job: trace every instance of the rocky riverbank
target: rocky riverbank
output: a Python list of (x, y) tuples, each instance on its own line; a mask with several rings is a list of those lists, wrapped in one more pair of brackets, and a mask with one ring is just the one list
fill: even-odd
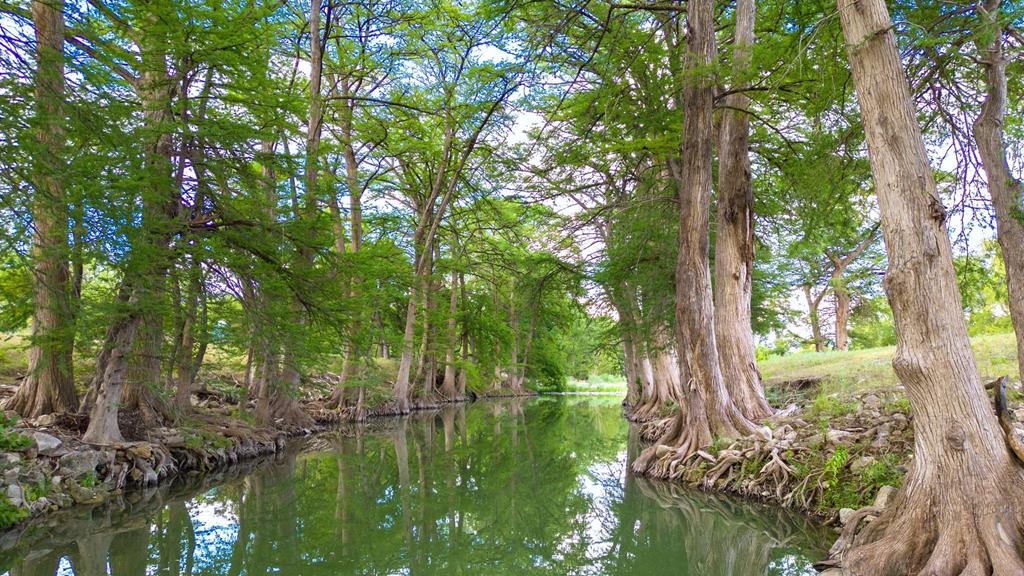
[[(12, 412), (0, 416), (0, 530), (6, 530), (29, 519), (77, 505), (96, 505), (134, 490), (162, 485), (175, 478), (220, 473), (238, 464), (282, 452), (290, 437), (304, 436), (326, 429), (337, 423), (356, 419), (355, 408), (324, 409), (324, 398), (303, 402), (303, 408), (317, 424), (304, 428), (289, 427), (284, 422), (273, 428), (258, 427), (243, 417), (253, 410), (240, 410), (236, 399), (226, 395), (208, 393), (195, 398), (192, 412), (171, 425), (148, 428), (137, 421), (137, 414), (122, 412), (121, 417), (122, 430), (131, 441), (107, 446), (87, 445), (79, 440), (87, 425), (86, 417), (72, 414), (47, 415), (36, 419), (19, 421)], [(397, 415), (399, 410), (390, 402), (382, 401), (365, 408), (364, 419), (371, 419)], [(436, 409), (444, 403), (439, 401), (421, 401), (413, 404), (412, 410)], [(506, 391), (497, 391), (494, 396), (513, 396)], [(474, 400), (476, 396), (457, 399), (461, 402)]]
[[(815, 515), (834, 525), (856, 524), (878, 514), (899, 487), (913, 457), (913, 419), (908, 401), (901, 388), (887, 388), (852, 394), (821, 394), (814, 379), (777, 385), (768, 392), (777, 405), (786, 406), (765, 422), (766, 428), (764, 435), (735, 439), (720, 439), (708, 448), (681, 459), (667, 447), (657, 449), (653, 477), (689, 483), (706, 490), (729, 492), (762, 500)], [(639, 434), (648, 442), (655, 442), (669, 426), (670, 419), (660, 419), (639, 424)], [(1011, 403), (1010, 412), (1016, 421), (1024, 421), (1024, 406)], [(1017, 381), (1008, 387), (1010, 399), (1021, 397), (1021, 383)]]
[(146, 439), (107, 446), (95, 446), (80, 442), (83, 425), (80, 418), (68, 415), (46, 416), (5, 428), (1, 433), (9, 449), (0, 456), (3, 491), (0, 500), (0, 529), (5, 529), (26, 519), (76, 505), (94, 505), (129, 490), (154, 486), (175, 477), (196, 473), (203, 474), (227, 468), (237, 463), (276, 453), (284, 448), (287, 437), (308, 434), (314, 430), (278, 430), (259, 428), (238, 420), (199, 414), (189, 418), (187, 425), (155, 428), (146, 432)]

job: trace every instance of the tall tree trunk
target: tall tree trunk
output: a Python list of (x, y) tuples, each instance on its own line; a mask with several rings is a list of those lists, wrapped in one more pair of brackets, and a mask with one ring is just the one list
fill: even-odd
[[(341, 142), (345, 167), (345, 179), (350, 201), (350, 227), (351, 253), (356, 254), (361, 250), (362, 236), (362, 211), (361, 204), (362, 188), (359, 182), (358, 172), (359, 164), (355, 153), (353, 123), (356, 104), (353, 93), (352, 82), (349, 75), (344, 75), (340, 80), (342, 94), (340, 117)], [(359, 361), (359, 353), (358, 340), (363, 320), (358, 310), (348, 331), (349, 337), (345, 345), (343, 364), (338, 385), (332, 395), (332, 404), (343, 408), (345, 385), (350, 378), (354, 367)], [(347, 296), (353, 300), (357, 295), (360, 279), (353, 277), (348, 279), (349, 287)], [(341, 245), (339, 252), (344, 252), (344, 245)]]
[(33, 302), (32, 333), (28, 375), (14, 396), (3, 406), (27, 417), (34, 417), (54, 412), (74, 410), (77, 402), (74, 386), (72, 362), (74, 339), (74, 323), (68, 269), (69, 250), (67, 237), (69, 227), (67, 201), (62, 176), (65, 172), (63, 114), (65, 86), (63, 49), (65, 28), (62, 0), (45, 1), (33, 0), (31, 10), (36, 39), (37, 71), (35, 81), (36, 106), (34, 119), (38, 150), (33, 156), (33, 176), (34, 194), (32, 206), (34, 233), (31, 253), (33, 264), (32, 289)]
[[(307, 228), (302, 236), (298, 251), (297, 269), (301, 272), (306, 272), (311, 268), (314, 256), (312, 245), (313, 240), (312, 223), (319, 205), (320, 146), (323, 120), (321, 87), (323, 71), (321, 29), (321, 0), (311, 0), (309, 17), (310, 43), (310, 62), (309, 103), (304, 164), (304, 197), (301, 203), (293, 196), (293, 216), (297, 222), (303, 222)], [(265, 426), (276, 420), (295, 427), (310, 427), (315, 423), (302, 409), (295, 397), (301, 385), (300, 350), (294, 338), (287, 338), (281, 344), (282, 348), (280, 378), (263, 382), (263, 388), (257, 409), (258, 422)], [(304, 307), (297, 297), (292, 299), (292, 316), (294, 325), (300, 328), (306, 325), (307, 319)]]
[(979, 377), (965, 326), (945, 221), (946, 213), (939, 198), (884, 0), (838, 0), (839, 13), (865, 129), (888, 256), (888, 268), (884, 285), (895, 318), (898, 340), (893, 367), (907, 391), (914, 417), (915, 454), (900, 491), (878, 519), (867, 526), (848, 551), (836, 550), (849, 574), (1024, 574), (1021, 530), (1024, 508), (1024, 470), (1013, 457)]
[[(645, 450), (634, 462), (634, 471), (659, 476), (673, 475), (677, 463), (699, 449), (710, 445), (716, 435), (733, 437), (754, 432), (757, 428), (737, 409), (725, 385), (719, 362), (709, 264), (709, 224), (712, 181), (712, 151), (714, 127), (712, 114), (714, 83), (707, 75), (715, 60), (713, 0), (690, 0), (687, 6), (687, 50), (685, 62), (686, 82), (682, 149), (679, 162), (674, 171), (679, 184), (680, 224), (676, 273), (675, 312), (680, 381), (688, 383), (683, 388), (683, 402), (669, 431), (654, 445)], [(660, 445), (668, 445), (670, 452), (652, 463)]]
[(986, 174), (989, 191), (996, 214), (997, 236), (1005, 265), (1011, 319), (1016, 333), (1018, 365), (1024, 371), (1024, 224), (1021, 213), (1024, 184), (1011, 173), (1007, 159), (1004, 137), (1005, 110), (1007, 102), (1006, 58), (1003, 53), (1002, 44), (1003, 27), (999, 20), (1000, 1), (986, 0), (977, 8), (985, 31), (980, 37), (990, 39), (987, 46), (979, 46), (986, 75), (986, 96), (981, 113), (974, 124), (973, 131)]
[[(142, 193), (143, 230), (139, 240), (133, 243), (118, 298), (120, 309), (107, 332), (102, 350), (98, 356), (90, 393), (81, 408), (90, 413), (90, 421), (82, 441), (97, 444), (109, 444), (123, 441), (117, 419), (120, 404), (142, 410), (145, 418), (152, 420), (167, 414), (155, 391), (139, 384), (139, 378), (160, 380), (160, 346), (162, 342), (162, 324), (160, 300), (171, 261), (169, 248), (180, 206), (172, 175), (171, 103), (176, 87), (168, 72), (165, 50), (166, 39), (155, 31), (143, 31), (138, 46), (144, 72), (135, 87), (142, 103), (145, 132), (153, 137), (145, 146), (145, 181)], [(148, 24), (159, 18), (151, 12), (142, 17)], [(122, 397), (126, 385), (131, 389)]]
[[(749, 120), (747, 112), (751, 100), (745, 93), (738, 91), (726, 96), (719, 137), (719, 180), (715, 258), (715, 330), (722, 376), (730, 395), (742, 414), (749, 419), (758, 420), (770, 415), (772, 411), (765, 398), (760, 375), (757, 366), (751, 319), (752, 278), (754, 261), (753, 198), (749, 154)], [(754, 40), (755, 0), (738, 0), (736, 10), (736, 28), (733, 53), (733, 69), (737, 78), (741, 78), (750, 65), (750, 53)]]
[(838, 284), (833, 286), (833, 291), (835, 295), (835, 349), (838, 351), (845, 351), (849, 350), (848, 328), (851, 300), (849, 291), (845, 284)]
[[(463, 325), (461, 336), (461, 359), (464, 366), (468, 366), (470, 361), (469, 336), (468, 326)], [(467, 384), (467, 370), (463, 369), (458, 371), (457, 386), (457, 398), (462, 399), (466, 398)], [(459, 296), (461, 301), (466, 303), (466, 295), (464, 273), (458, 272), (458, 282)]]
[[(851, 300), (850, 292), (845, 275), (847, 268), (869, 248), (877, 240), (878, 226), (873, 226), (854, 249), (844, 256), (840, 256), (831, 252), (825, 252), (833, 267), (829, 284), (835, 296), (835, 349), (839, 351), (845, 351), (849, 350), (848, 328)], [(817, 307), (826, 291), (824, 289), (819, 295), (814, 306), (817, 315)], [(815, 342), (821, 342), (819, 320), (814, 321), (819, 327)], [(809, 306), (811, 302), (809, 295), (809, 287), (804, 287), (807, 292)]]
[(457, 392), (455, 356), (457, 347), (457, 327), (458, 279), (456, 271), (452, 271), (451, 278), (447, 327), (447, 338), (444, 377), (440, 395), (446, 400), (451, 401), (457, 399)]
[(198, 318), (200, 283), (198, 265), (193, 254), (188, 260), (186, 272), (182, 317), (179, 342), (175, 362), (176, 368), (174, 376), (175, 392), (174, 402), (177, 410), (182, 413), (186, 412), (190, 409), (191, 389), (193, 377), (195, 357), (196, 326)]
[[(638, 379), (638, 372), (636, 364), (635, 349), (632, 332), (623, 328), (622, 331), (624, 370), (627, 381), (627, 392), (624, 401), (630, 413), (636, 408), (640, 400), (641, 391)], [(621, 325), (621, 315), (620, 317), (620, 327)]]
[(420, 292), (422, 316), (423, 315), (419, 354), (417, 356), (415, 375), (412, 381), (413, 388), (410, 392), (413, 397), (417, 396), (416, 391), (418, 387), (422, 392), (418, 395), (423, 399), (428, 399), (433, 396), (434, 388), (432, 369), (434, 347), (433, 338), (433, 326), (431, 319), (434, 314), (434, 300), (435, 286), (433, 275), (435, 257), (433, 248), (423, 256), (426, 258), (425, 273), (422, 277), (422, 284)]
[[(343, 408), (345, 404), (345, 385), (350, 377), (350, 373), (355, 362), (356, 349), (354, 341), (356, 330), (350, 330), (343, 355), (341, 372), (327, 404), (327, 408)], [(328, 195), (328, 202), (332, 218), (334, 237), (334, 250), (340, 260), (347, 252), (347, 244), (344, 219), (336, 194), (333, 190)], [(346, 278), (343, 282), (342, 296), (349, 299), (352, 295), (351, 278)]]
[[(646, 354), (641, 360), (639, 368), (643, 385), (642, 402), (631, 415), (631, 419), (638, 422), (647, 421), (664, 417), (667, 408), (673, 405), (679, 405), (683, 396), (679, 372), (679, 363), (668, 327), (657, 326), (653, 328)], [(635, 316), (633, 322), (637, 323)]]
[(810, 325), (812, 333), (812, 338), (816, 352), (820, 352), (824, 351), (824, 337), (823, 337), (819, 310), (821, 302), (828, 290), (823, 290), (816, 295), (812, 295), (812, 288), (809, 284), (803, 286), (805, 298), (808, 308), (808, 321)]
[(406, 309), (405, 322), (403, 330), (402, 351), (399, 363), (399, 368), (393, 390), (398, 412), (404, 414), (410, 411), (409, 393), (410, 389), (410, 375), (413, 357), (413, 346), (415, 335), (415, 325), (417, 306), (419, 280), (414, 278)]

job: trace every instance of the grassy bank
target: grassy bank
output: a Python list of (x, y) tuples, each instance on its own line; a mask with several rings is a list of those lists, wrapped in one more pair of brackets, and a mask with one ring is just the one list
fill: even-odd
[[(887, 347), (841, 352), (804, 352), (766, 359), (758, 364), (763, 377), (769, 386), (783, 382), (811, 378), (822, 378), (822, 391), (829, 393), (856, 393), (893, 386), (899, 383), (890, 364), (896, 347)], [(1014, 335), (1010, 333), (978, 336), (971, 339), (980, 374), (988, 380), (1007, 374), (1013, 380), (1020, 379), (1016, 358), (1016, 345)]]
[(620, 375), (598, 375), (589, 377), (587, 380), (581, 380), (570, 378), (563, 391), (567, 392), (588, 393), (625, 394), (626, 390), (626, 378)]

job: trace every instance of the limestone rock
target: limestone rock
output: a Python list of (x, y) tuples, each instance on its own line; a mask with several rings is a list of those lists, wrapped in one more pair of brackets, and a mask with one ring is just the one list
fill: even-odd
[(839, 445), (849, 443), (851, 440), (852, 433), (843, 430), (831, 429), (827, 433), (827, 439), (830, 444)]
[(884, 508), (887, 507), (892, 497), (898, 490), (892, 486), (882, 486), (877, 494), (873, 505), (880, 508)]
[(147, 460), (152, 459), (152, 447), (149, 443), (140, 443), (132, 445), (127, 450), (129, 454), (135, 458), (139, 458)]
[(839, 511), (839, 519), (841, 524), (846, 525), (849, 521), (851, 517), (855, 512), (855, 510), (851, 508), (841, 508)]
[(37, 417), (34, 421), (36, 426), (45, 427), (50, 427), (56, 424), (57, 419), (55, 414), (47, 414)]
[(869, 467), (876, 462), (875, 458), (871, 456), (862, 456), (853, 461), (850, 467), (852, 471), (857, 472)]
[(49, 456), (55, 454), (61, 447), (63, 443), (61, 440), (56, 437), (46, 433), (37, 431), (31, 434), (31, 438), (34, 440), (40, 454)]
[(878, 396), (874, 394), (869, 394), (862, 399), (862, 404), (865, 408), (875, 410), (881, 409), (883, 405), (882, 399)]
[(64, 476), (74, 479), (78, 479), (91, 473), (95, 473), (101, 465), (106, 465), (110, 463), (109, 455), (104, 452), (93, 450), (82, 450), (66, 454), (60, 458), (60, 468)]
[(73, 482), (69, 482), (66, 487), (66, 491), (77, 504), (98, 504), (103, 500), (103, 496), (98, 490), (91, 488), (83, 487)]
[(24, 504), (24, 494), (22, 488), (17, 484), (11, 484), (6, 488), (5, 494), (10, 503), (15, 506), (20, 507)]

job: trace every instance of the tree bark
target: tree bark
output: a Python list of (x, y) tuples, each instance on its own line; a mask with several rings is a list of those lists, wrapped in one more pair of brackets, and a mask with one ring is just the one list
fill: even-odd
[[(834, 294), (836, 307), (835, 312), (835, 351), (845, 351), (849, 350), (848, 327), (851, 302), (851, 297), (845, 274), (849, 266), (866, 251), (877, 238), (878, 227), (876, 224), (850, 253), (844, 256), (840, 256), (830, 252), (825, 252), (833, 267), (829, 284)], [(826, 291), (823, 290), (819, 297), (823, 296)], [(820, 336), (820, 327), (818, 335)]]
[(848, 327), (851, 301), (850, 292), (845, 285), (836, 285), (832, 287), (835, 295), (835, 349), (838, 351), (849, 351)]
[[(749, 97), (740, 90), (726, 96), (719, 137), (719, 179), (715, 257), (715, 330), (723, 379), (735, 404), (747, 419), (759, 420), (771, 414), (772, 410), (766, 401), (757, 365), (751, 318), (752, 279), (754, 255), (753, 193), (749, 154)], [(738, 0), (736, 10), (736, 28), (733, 52), (733, 70), (739, 79), (750, 66), (750, 53), (754, 40), (755, 0)]]
[[(361, 201), (362, 191), (358, 175), (359, 164), (355, 151), (353, 125), (356, 101), (353, 97), (353, 87), (350, 76), (346, 74), (340, 80), (342, 96), (340, 125), (343, 155), (345, 166), (345, 180), (350, 200), (350, 230), (351, 254), (360, 252), (362, 241), (362, 214)], [(345, 385), (350, 378), (354, 367), (359, 361), (359, 349), (357, 342), (362, 323), (361, 314), (357, 311), (350, 328), (343, 359), (343, 365), (338, 385), (332, 395), (331, 404), (340, 408), (344, 406)], [(348, 298), (355, 298), (361, 279), (353, 277), (348, 279)], [(340, 235), (341, 243), (338, 247), (339, 254), (345, 252), (343, 235)], [(340, 209), (337, 219), (342, 229)]]
[[(165, 416), (164, 407), (155, 392), (139, 384), (139, 379), (160, 381), (160, 345), (162, 341), (161, 295), (171, 261), (169, 248), (180, 204), (173, 182), (171, 165), (172, 145), (170, 124), (173, 120), (171, 103), (176, 87), (168, 73), (164, 39), (156, 32), (142, 31), (137, 42), (144, 72), (134, 86), (142, 103), (145, 132), (153, 136), (145, 145), (145, 182), (142, 193), (142, 236), (132, 246), (118, 298), (121, 309), (108, 331), (97, 362), (90, 393), (81, 408), (90, 413), (90, 421), (82, 441), (97, 444), (109, 444), (123, 441), (117, 420), (120, 403), (142, 410), (147, 419), (156, 420), (155, 412)], [(148, 13), (142, 17), (149, 23), (157, 19), (156, 14)], [(132, 389), (122, 398), (126, 386)]]
[(63, 51), (65, 28), (62, 0), (52, 2), (33, 0), (31, 10), (36, 39), (37, 68), (35, 82), (35, 133), (38, 149), (33, 158), (33, 177), (34, 193), (32, 205), (33, 241), (31, 252), (33, 264), (32, 289), (33, 302), (32, 333), (28, 375), (15, 394), (4, 406), (27, 418), (55, 412), (75, 410), (77, 402), (73, 378), (72, 355), (74, 343), (74, 323), (68, 269), (69, 248), (67, 239), (69, 228), (67, 200), (62, 176), (65, 172), (63, 115), (65, 84)]
[(893, 367), (907, 391), (914, 417), (915, 452), (902, 488), (882, 514), (857, 537), (849, 551), (836, 550), (847, 573), (871, 575), (896, 574), (1023, 574), (1021, 524), (1024, 507), (1024, 471), (1012, 455), (979, 377), (962, 312), (943, 207), (939, 198), (884, 0), (838, 0), (838, 8), (866, 134), (888, 256), (888, 268), (884, 285), (895, 319), (898, 341)]
[(452, 401), (457, 399), (457, 380), (455, 360), (457, 345), (457, 329), (458, 279), (456, 271), (452, 271), (451, 276), (447, 328), (447, 340), (444, 375), (441, 391), (441, 395), (445, 400)]
[(1007, 60), (1003, 53), (1002, 44), (1003, 27), (999, 22), (1000, 1), (987, 0), (980, 3), (978, 10), (986, 38), (990, 38), (988, 45), (979, 47), (985, 72), (987, 94), (980, 114), (972, 127), (987, 179), (989, 191), (996, 216), (997, 236), (1005, 266), (1010, 316), (1016, 333), (1018, 364), (1024, 370), (1024, 221), (1024, 214), (1021, 202), (1024, 195), (1024, 184), (1011, 173), (1007, 158), (1004, 134), (1005, 110), (1007, 103), (1007, 81), (1006, 72)]
[[(738, 409), (725, 386), (719, 362), (709, 264), (710, 205), (712, 182), (712, 149), (714, 130), (712, 113), (714, 84), (707, 74), (715, 60), (713, 0), (689, 0), (687, 15), (687, 49), (685, 63), (684, 116), (682, 150), (673, 172), (679, 186), (680, 222), (676, 271), (675, 314), (680, 381), (685, 382), (682, 405), (669, 431), (654, 445), (646, 449), (633, 463), (634, 471), (659, 476), (674, 476), (677, 464), (697, 450), (711, 444), (716, 435), (734, 437), (755, 432), (756, 428)], [(667, 455), (652, 462), (661, 444), (671, 448)]]
[(174, 399), (175, 407), (181, 414), (190, 410), (191, 390), (196, 359), (195, 352), (196, 337), (195, 337), (199, 306), (199, 294), (201, 289), (198, 265), (193, 254), (188, 260), (184, 282), (184, 308), (182, 315), (179, 343), (175, 363), (176, 367), (174, 380), (175, 386), (175, 395)]
[(816, 295), (812, 295), (812, 287), (804, 284), (803, 288), (806, 302), (808, 306), (808, 321), (810, 325), (812, 333), (812, 338), (816, 352), (820, 352), (824, 351), (824, 341), (819, 313), (819, 308), (823, 297), (827, 294), (827, 290), (823, 290)]

